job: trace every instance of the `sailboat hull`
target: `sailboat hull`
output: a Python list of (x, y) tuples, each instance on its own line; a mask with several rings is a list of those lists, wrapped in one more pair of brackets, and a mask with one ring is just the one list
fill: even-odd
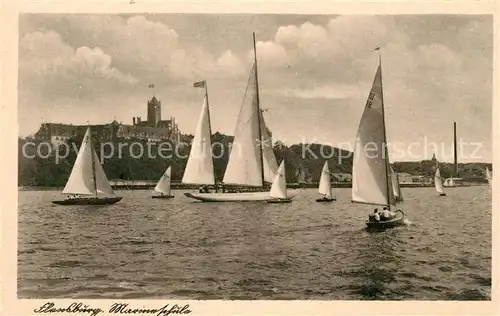
[(268, 200), (267, 203), (274, 204), (281, 204), (290, 203), (293, 201), (290, 199), (271, 199), (273, 200)]
[(440, 193), (439, 196), (446, 196), (446, 193)]
[(151, 197), (154, 199), (171, 199), (175, 197), (172, 195), (155, 195)]
[[(242, 202), (263, 201), (267, 201), (275, 199), (270, 197), (269, 192), (252, 192), (230, 193), (185, 193), (185, 196), (194, 199), (205, 202)], [(299, 190), (287, 190), (287, 196), (291, 199), (297, 195)]]
[(336, 201), (336, 198), (330, 198), (322, 197), (324, 198), (320, 198), (316, 199), (316, 202), (322, 203), (323, 202), (329, 202)]
[(395, 212), (399, 213), (392, 219), (388, 221), (384, 221), (374, 222), (367, 221), (366, 224), (368, 229), (373, 229), (375, 230), (392, 228), (403, 225), (404, 223), (404, 214), (400, 209)]
[(122, 200), (122, 197), (104, 197), (102, 198), (75, 198), (71, 199), (59, 200), (52, 201), (52, 203), (60, 205), (109, 205), (114, 204)]

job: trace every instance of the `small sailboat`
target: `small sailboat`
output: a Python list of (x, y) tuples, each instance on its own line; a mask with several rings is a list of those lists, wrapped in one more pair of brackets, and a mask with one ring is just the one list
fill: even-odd
[(436, 191), (439, 195), (440, 196), (446, 196), (446, 194), (444, 191), (442, 180), (442, 178), (440, 174), (440, 170), (439, 167), (436, 167), (436, 170), (434, 178), (434, 182)]
[(270, 190), (269, 195), (271, 199), (266, 202), (270, 203), (290, 203), (292, 200), (287, 197), (286, 179), (285, 170), (285, 160), (283, 160), (279, 167), (273, 183)]
[(391, 168), (391, 177), (394, 199), (396, 203), (400, 203), (404, 202), (404, 198), (402, 192), (401, 187), (399, 183), (399, 178), (397, 173)]
[[(381, 59), (379, 54), (379, 64), (367, 102), (359, 124), (354, 151), (353, 165), (352, 202), (387, 207), (389, 212), (396, 207), (396, 203), (392, 183), (387, 144), (382, 84)], [(379, 221), (367, 221), (366, 224), (368, 229), (384, 229), (399, 226), (404, 223), (404, 213), (398, 209), (390, 219), (386, 219)], [(364, 151), (370, 145), (370, 150), (369, 154)]]
[(485, 170), (486, 178), (490, 187), (492, 186), (492, 175), (489, 169), (486, 166)]
[(154, 191), (160, 193), (160, 195), (153, 195), (152, 198), (165, 199), (170, 199), (175, 197), (171, 194), (171, 166), (169, 166), (158, 182), (154, 189)]
[(329, 202), (337, 200), (332, 196), (331, 180), (331, 176), (328, 164), (328, 161), (325, 161), (321, 174), (320, 179), (318, 191), (324, 197), (317, 199), (316, 198), (316, 202)]
[(69, 195), (68, 199), (51, 201), (52, 203), (60, 205), (109, 205), (119, 202), (122, 198), (115, 195), (111, 187), (95, 151), (92, 146), (91, 129), (89, 125), (85, 134), (71, 173), (65, 187), (61, 193)]
[[(238, 117), (233, 144), (223, 179), (223, 192), (214, 192), (184, 193), (187, 197), (206, 202), (235, 202), (258, 201), (266, 201), (270, 199), (269, 192), (266, 188), (267, 183), (273, 183), (278, 168), (272, 146), (266, 143), (270, 138), (260, 109), (255, 41), (254, 33), (254, 62)], [(297, 190), (288, 190), (287, 194), (290, 198), (296, 195)], [(237, 187), (236, 192), (225, 192), (227, 187)], [(202, 170), (208, 175), (209, 170), (214, 171), (205, 164)], [(241, 188), (249, 188), (255, 190), (248, 192), (237, 192)], [(193, 171), (197, 168), (193, 164)]]

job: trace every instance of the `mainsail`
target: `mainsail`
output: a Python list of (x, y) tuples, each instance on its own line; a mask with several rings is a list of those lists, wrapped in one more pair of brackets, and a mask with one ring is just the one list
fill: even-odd
[(352, 202), (388, 206), (395, 205), (394, 197), (394, 193), (391, 187), (386, 139), (383, 98), (381, 65), (379, 64), (368, 99), (362, 116), (359, 124), (354, 152), (353, 173)]
[(171, 167), (169, 166), (158, 182), (154, 189), (155, 191), (166, 195), (170, 195), (171, 185)]
[(434, 180), (435, 186), (437, 193), (442, 194), (444, 193), (444, 190), (442, 180), (440, 173), (440, 169), (438, 168), (436, 168), (435, 177), (434, 175)]
[(394, 198), (395, 202), (404, 202), (404, 198), (402, 192), (401, 187), (399, 183), (399, 179), (397, 174), (390, 166), (391, 174), (391, 179), (393, 191)]
[(90, 126), (88, 128), (84, 137), (72, 170), (70, 176), (62, 193), (66, 194), (89, 195), (96, 195), (99, 193), (110, 194), (114, 194), (96, 153), (92, 147)]
[(206, 93), (204, 100), (201, 113), (198, 122), (194, 138), (193, 139), (191, 149), (182, 180), (182, 183), (194, 184), (215, 185), (215, 178), (213, 164), (213, 160), (211, 138), (211, 134), (208, 99), (208, 96)]
[(323, 195), (327, 198), (332, 198), (331, 180), (329, 166), (328, 168), (328, 163), (326, 160), (325, 163), (321, 172), (320, 180), (318, 189), (319, 193)]
[(287, 197), (286, 181), (285, 176), (285, 160), (283, 160), (280, 165), (279, 167), (273, 183), (271, 187), (269, 195), (273, 198), (286, 199)]

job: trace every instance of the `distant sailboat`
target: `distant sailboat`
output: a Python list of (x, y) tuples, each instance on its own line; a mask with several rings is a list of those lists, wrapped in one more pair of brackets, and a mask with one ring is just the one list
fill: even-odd
[[(353, 167), (352, 202), (357, 203), (384, 206), (391, 211), (396, 205), (392, 184), (387, 145), (384, 110), (381, 64), (379, 54), (379, 64), (367, 102), (359, 124), (354, 151)], [(395, 216), (388, 220), (378, 221), (367, 221), (366, 224), (368, 228), (372, 229), (376, 228), (381, 229), (390, 228), (404, 224), (404, 214), (401, 210), (397, 210)], [(366, 154), (365, 149), (370, 145), (370, 152)]]
[(171, 193), (171, 167), (169, 166), (158, 182), (154, 189), (154, 191), (160, 193), (160, 195), (153, 195), (152, 198), (169, 199), (174, 197)]
[[(225, 202), (266, 201), (270, 199), (269, 192), (265, 188), (266, 182), (271, 183), (274, 181), (277, 170), (277, 165), (272, 146), (266, 143), (269, 139), (266, 127), (260, 107), (259, 98), (257, 67), (257, 58), (255, 52), (255, 58), (254, 62), (238, 117), (233, 144), (223, 179), (224, 187), (231, 186), (253, 188), (261, 191), (258, 192), (219, 192), (211, 193), (207, 192), (191, 193), (184, 193), (188, 197), (207, 202)], [(292, 197), (296, 194), (294, 190), (289, 190), (288, 196)], [(255, 51), (255, 33), (254, 35), (254, 53)]]
[(396, 203), (400, 203), (404, 202), (404, 199), (399, 181), (398, 175), (390, 166), (391, 174), (391, 179), (394, 197), (394, 199)]
[(316, 202), (330, 202), (336, 200), (336, 199), (332, 197), (331, 178), (330, 170), (329, 169), (328, 163), (329, 162), (325, 161), (321, 174), (320, 179), (318, 191), (324, 197), (317, 199), (316, 198)]
[(440, 196), (446, 196), (446, 194), (444, 191), (442, 180), (439, 167), (437, 167), (436, 170), (434, 178), (434, 182), (436, 190), (436, 191), (439, 195)]
[(89, 126), (84, 137), (72, 170), (70, 176), (62, 193), (70, 195), (70, 197), (64, 200), (56, 200), (51, 202), (60, 205), (109, 205), (119, 202), (122, 198), (115, 195), (111, 187), (95, 151), (92, 146), (91, 131)]
[(486, 178), (490, 187), (492, 186), (492, 175), (489, 169), (486, 166), (485, 170)]
[(266, 202), (270, 203), (289, 203), (292, 201), (287, 196), (286, 180), (285, 167), (285, 160), (283, 160), (279, 167), (273, 183), (270, 190), (269, 195), (272, 198)]

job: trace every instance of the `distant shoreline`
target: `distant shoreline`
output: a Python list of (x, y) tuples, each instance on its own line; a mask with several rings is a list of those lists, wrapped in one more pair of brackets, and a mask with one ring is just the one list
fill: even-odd
[[(122, 185), (112, 186), (113, 189), (118, 191), (121, 190), (153, 190), (156, 184), (142, 184), (140, 185)], [(19, 186), (17, 191), (62, 191), (64, 187), (54, 187), (32, 186)], [(305, 188), (314, 189), (318, 188), (318, 183), (303, 183), (299, 184), (295, 183), (289, 183), (286, 187), (293, 188)], [(433, 187), (433, 184), (404, 183), (399, 185), (403, 188), (418, 188)], [(185, 190), (196, 189), (200, 186), (187, 185), (181, 184), (172, 184), (171, 189), (174, 190)], [(352, 188), (352, 183), (332, 183), (332, 188)], [(487, 186), (487, 183), (469, 183), (456, 187), (483, 186)], [(449, 188), (451, 189), (453, 187), (446, 187)]]

